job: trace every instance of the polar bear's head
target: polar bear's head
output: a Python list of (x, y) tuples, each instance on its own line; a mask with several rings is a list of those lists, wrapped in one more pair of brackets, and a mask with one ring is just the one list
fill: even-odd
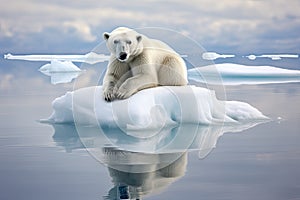
[(104, 32), (103, 36), (106, 41), (106, 43), (107, 47), (112, 54), (121, 62), (127, 62), (131, 60), (135, 56), (141, 53), (143, 49), (142, 40), (142, 35), (139, 34), (135, 31), (131, 29), (123, 27), (121, 27), (114, 30), (110, 33)]

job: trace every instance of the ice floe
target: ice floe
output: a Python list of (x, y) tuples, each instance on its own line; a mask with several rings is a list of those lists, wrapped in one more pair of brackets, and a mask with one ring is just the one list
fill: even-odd
[(232, 58), (236, 56), (232, 54), (219, 54), (215, 52), (205, 52), (202, 54), (202, 58), (206, 60), (214, 60), (220, 58)]
[(5, 54), (4, 57), (5, 59), (14, 60), (38, 61), (50, 61), (50, 63), (44, 65), (38, 70), (42, 73), (46, 75), (51, 77), (51, 84), (69, 83), (74, 79), (78, 77), (83, 71), (72, 62), (75, 62), (93, 64), (97, 63), (102, 62), (108, 61), (109, 57), (108, 55), (100, 54), (94, 52), (90, 52), (83, 55), (19, 55)]
[(71, 81), (79, 76), (82, 72), (83, 71), (71, 62), (69, 61), (64, 61), (52, 60), (51, 63), (43, 65), (39, 70), (42, 73), (46, 75), (51, 77), (51, 82), (52, 84), (67, 83), (71, 82)]
[(270, 66), (252, 66), (230, 63), (225, 63), (223, 64), (218, 64), (195, 68), (188, 70), (188, 77), (189, 81), (195, 81), (200, 83), (217, 84), (231, 85), (254, 84), (260, 84), (281, 83), (296, 82), (300, 82), (300, 70), (291, 70)]
[[(291, 82), (299, 82), (300, 72), (299, 70), (289, 70), (271, 66), (253, 66), (230, 63), (226, 63), (224, 64), (218, 64), (195, 68), (188, 71), (188, 79), (194, 81), (204, 83), (223, 84), (230, 85), (253, 84), (284, 83)], [(77, 62), (93, 64), (101, 62), (105, 62), (109, 60), (109, 55), (102, 54), (98, 54), (94, 52), (91, 52), (83, 55), (16, 55), (8, 54), (4, 55), (4, 59), (35, 61), (50, 61), (51, 63), (43, 66), (40, 70), (43, 73), (51, 77), (51, 84), (68, 83), (79, 75), (78, 70), (81, 70), (71, 62)], [(251, 60), (255, 60), (257, 58), (270, 58), (273, 60), (279, 60), (283, 58), (298, 58), (298, 54), (272, 54), (256, 55), (252, 54), (244, 57), (246, 57)], [(220, 58), (231, 58), (236, 56), (232, 54), (219, 54), (215, 52), (204, 52), (201, 57), (206, 60), (214, 60)], [(223, 82), (219, 81), (222, 76)], [(189, 57), (186, 55), (182, 55), (182, 57)], [(76, 72), (73, 72), (74, 68)]]
[(96, 125), (100, 124), (103, 127), (116, 127), (128, 130), (138, 130), (161, 129), (167, 126), (172, 126), (185, 123), (198, 124), (241, 123), (245, 121), (252, 120), (268, 119), (261, 112), (247, 103), (235, 101), (221, 101), (217, 99), (214, 92), (205, 88), (193, 86), (171, 87), (168, 86), (146, 89), (139, 92), (127, 99), (123, 100), (117, 100), (109, 103), (102, 99), (102, 86), (95, 86), (93, 87), (83, 88), (72, 92), (68, 92), (64, 95), (55, 99), (52, 104), (54, 111), (47, 121), (54, 123), (71, 123)]
[(82, 55), (14, 55), (9, 53), (4, 55), (5, 60), (6, 59), (13, 60), (17, 60), (36, 61), (50, 61), (55, 60), (62, 61), (79, 62), (93, 64), (100, 62), (108, 61), (110, 56), (109, 55), (99, 54), (98, 54), (94, 52), (89, 52), (89, 53)]
[(273, 60), (281, 60), (283, 58), (297, 58), (300, 56), (296, 54), (270, 54), (256, 55), (250, 54), (252, 55), (245, 56), (250, 60), (255, 60), (257, 58), (269, 58)]

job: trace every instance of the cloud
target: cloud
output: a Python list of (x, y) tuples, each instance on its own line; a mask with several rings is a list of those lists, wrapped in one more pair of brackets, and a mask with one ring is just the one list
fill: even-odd
[(8, 24), (4, 21), (0, 21), (0, 33), (1, 33), (3, 37), (12, 37), (13, 35), (13, 33), (12, 32), (8, 26)]
[[(78, 1), (65, 1), (63, 2), (56, 0), (50, 2), (45, 0), (22, 0), (6, 2), (0, 0), (3, 6), (0, 9), (0, 39), (7, 38), (15, 41), (16, 45), (21, 46), (22, 42), (38, 35), (44, 35), (48, 33), (48, 37), (50, 37), (49, 31), (58, 35), (53, 37), (61, 37), (61, 43), (65, 39), (72, 40), (76, 43), (95, 43), (103, 31), (109, 31), (118, 26), (127, 26), (135, 28), (145, 26), (163, 27), (181, 31), (183, 33), (188, 35), (207, 47), (226, 47), (236, 51), (246, 51), (250, 48), (257, 50), (261, 48), (272, 50), (280, 49), (291, 52), (299, 51), (298, 42), (300, 38), (299, 34), (295, 34), (300, 31), (300, 13), (297, 11), (300, 6), (300, 2), (296, 0), (292, 0), (287, 3), (280, 0), (269, 1), (247, 0), (234, 0), (216, 1), (201, 0), (181, 1), (177, 0), (162, 2), (154, 0), (149, 0), (141, 2), (133, 0), (122, 2), (118, 1), (100, 2), (96, 0)], [(42, 43), (46, 44), (52, 39), (46, 38)], [(37, 45), (42, 41), (36, 41), (33, 46)], [(19, 48), (26, 48), (27, 43)], [(167, 14), (172, 12), (172, 16)]]
[(68, 34), (74, 34), (76, 35), (83, 40), (88, 42), (92, 42), (96, 40), (97, 38), (96, 36), (92, 34), (91, 29), (91, 28), (89, 25), (82, 21), (67, 21), (63, 23), (63, 27), (65, 28), (65, 33)]

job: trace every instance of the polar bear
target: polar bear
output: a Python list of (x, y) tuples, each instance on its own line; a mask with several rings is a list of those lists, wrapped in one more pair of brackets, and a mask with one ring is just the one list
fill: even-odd
[(103, 36), (106, 41), (107, 47), (111, 53), (109, 62), (106, 73), (103, 80), (103, 96), (106, 101), (111, 101), (115, 99), (124, 99), (129, 97), (142, 89), (159, 86), (180, 86), (187, 85), (187, 70), (184, 60), (173, 49), (166, 44), (158, 40), (152, 39), (135, 31), (135, 30), (123, 27), (119, 27), (110, 33), (105, 32)]

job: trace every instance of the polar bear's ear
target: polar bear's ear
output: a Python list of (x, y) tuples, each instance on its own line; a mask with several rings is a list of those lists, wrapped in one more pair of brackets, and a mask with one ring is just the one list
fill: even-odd
[(103, 38), (106, 40), (108, 40), (110, 36), (110, 34), (106, 32), (104, 33), (103, 34)]
[(136, 38), (139, 43), (142, 39), (142, 36), (140, 35), (139, 34)]

